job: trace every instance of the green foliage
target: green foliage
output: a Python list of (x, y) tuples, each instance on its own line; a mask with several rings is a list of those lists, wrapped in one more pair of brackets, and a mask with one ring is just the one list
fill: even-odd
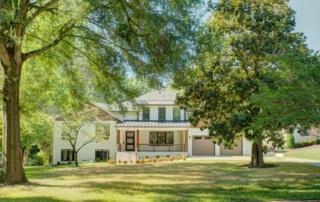
[(303, 40), (300, 35), (292, 33), (294, 26), (294, 12), (288, 6), (285, 1), (233, 1), (225, 0), (213, 5), (213, 17), (207, 27), (207, 38), (211, 41), (215, 39), (215, 48), (210, 49), (202, 42), (199, 47), (205, 51), (198, 57), (199, 63), (197, 78), (193, 85), (187, 88), (183, 96), (178, 97), (178, 103), (183, 107), (188, 107), (193, 113), (190, 120), (195, 124), (202, 120), (205, 124), (204, 128), (208, 128), (210, 133), (219, 144), (223, 142), (228, 147), (232, 147), (232, 142), (237, 138), (243, 136), (252, 141), (268, 140), (273, 142), (274, 146), (279, 146), (283, 144), (283, 139), (279, 129), (284, 127), (276, 121), (269, 122), (264, 120), (261, 115), (264, 111), (264, 107), (268, 105), (268, 99), (264, 99), (264, 104), (260, 105), (252, 101), (254, 96), (259, 95), (263, 84), (268, 89), (275, 89), (275, 79), (270, 75), (266, 73), (279, 64), (279, 57), (282, 57), (292, 49), (303, 47)]
[(295, 147), (293, 148), (298, 148), (305, 147), (313, 145), (320, 144), (320, 139), (313, 139), (315, 140), (309, 139), (311, 140), (305, 140), (299, 143), (295, 143)]
[(35, 155), (31, 158), (30, 158), (28, 162), (28, 166), (40, 166), (44, 165), (44, 164), (46, 161), (43, 155), (40, 154), (40, 155), (37, 154)]
[(295, 143), (296, 145), (294, 137), (292, 133), (288, 133), (287, 136), (287, 147), (291, 149), (294, 148), (295, 148)]

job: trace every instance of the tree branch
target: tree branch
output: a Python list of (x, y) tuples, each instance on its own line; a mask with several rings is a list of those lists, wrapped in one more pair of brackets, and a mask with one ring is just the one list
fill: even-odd
[(64, 25), (60, 30), (59, 34), (56, 39), (54, 39), (51, 43), (47, 45), (42, 47), (42, 48), (23, 54), (23, 61), (24, 61), (31, 57), (36, 56), (40, 54), (49, 50), (54, 47), (60, 42), (61, 42), (66, 35), (66, 34), (69, 30), (73, 28), (74, 24), (74, 23), (71, 19), (68, 23), (64, 24)]
[(11, 62), (10, 57), (6, 48), (3, 42), (1, 40), (0, 42), (0, 58), (4, 65), (7, 66), (11, 66)]
[(27, 25), (31, 22), (38, 16), (44, 12), (50, 7), (59, 1), (60, 0), (51, 0), (51, 1), (47, 3), (42, 7), (41, 7), (36, 11), (27, 19), (26, 24)]

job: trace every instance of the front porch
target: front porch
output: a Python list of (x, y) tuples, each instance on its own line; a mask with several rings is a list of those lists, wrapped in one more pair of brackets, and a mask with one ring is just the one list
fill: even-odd
[(134, 161), (138, 159), (144, 158), (147, 156), (151, 158), (158, 156), (162, 157), (171, 156), (175, 156), (181, 154), (188, 156), (188, 132), (187, 123), (183, 123), (183, 125), (175, 124), (171, 123), (171, 127), (164, 123), (159, 123), (163, 125), (158, 124), (157, 127), (135, 127), (132, 124), (128, 127), (121, 126), (119, 123), (117, 126), (117, 139), (116, 160), (121, 160)]

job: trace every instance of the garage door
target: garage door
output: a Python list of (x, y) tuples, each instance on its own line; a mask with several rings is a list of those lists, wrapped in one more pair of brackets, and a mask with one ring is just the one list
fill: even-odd
[(220, 145), (220, 155), (242, 155), (242, 140), (236, 140), (235, 142), (237, 145), (237, 147), (233, 147), (233, 148), (234, 149), (230, 150), (226, 148), (222, 145)]
[(212, 141), (212, 137), (204, 136), (195, 136), (193, 137), (192, 146), (192, 155), (214, 155), (214, 145)]

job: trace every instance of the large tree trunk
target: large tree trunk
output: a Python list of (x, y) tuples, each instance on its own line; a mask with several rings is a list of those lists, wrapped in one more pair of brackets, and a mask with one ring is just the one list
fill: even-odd
[(249, 167), (264, 167), (266, 166), (263, 159), (263, 155), (262, 140), (256, 142), (252, 142), (251, 160)]
[(9, 67), (2, 64), (4, 71), (3, 103), (3, 154), (2, 158), (3, 170), (1, 178), (5, 184), (16, 184), (20, 183), (27, 182), (27, 179), (24, 172), (22, 164), (22, 153), (20, 141), (20, 130), (19, 97), (19, 88), (21, 73), (22, 61), (19, 65), (16, 60), (12, 60), (12, 64), (15, 64)]

